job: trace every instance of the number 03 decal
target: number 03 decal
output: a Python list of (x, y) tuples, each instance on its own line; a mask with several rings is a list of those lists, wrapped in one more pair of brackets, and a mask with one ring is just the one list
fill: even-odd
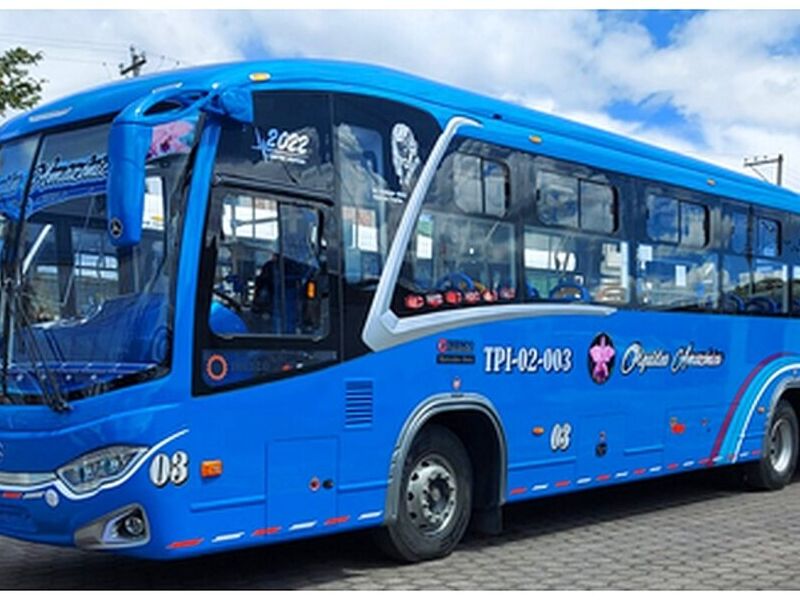
[(570, 423), (567, 422), (563, 424), (555, 424), (553, 427), (550, 438), (550, 442), (551, 448), (554, 452), (559, 451), (565, 451), (571, 446), (571, 439), (572, 427)]
[(167, 483), (171, 482), (175, 485), (182, 485), (188, 478), (188, 464), (189, 460), (187, 452), (182, 451), (176, 451), (171, 457), (165, 453), (161, 453), (154, 456), (150, 466), (149, 472), (152, 483), (157, 487), (164, 487)]

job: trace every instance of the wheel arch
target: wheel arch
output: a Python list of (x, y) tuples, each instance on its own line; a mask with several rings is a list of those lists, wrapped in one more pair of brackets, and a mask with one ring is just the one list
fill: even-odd
[[(505, 503), (507, 464), (507, 445), (502, 423), (492, 403), (483, 395), (471, 393), (459, 394), (440, 394), (429, 397), (418, 405), (405, 421), (394, 446), (389, 471), (389, 481), (385, 504), (385, 522), (396, 521), (398, 511), (399, 487), (401, 483), (403, 466), (411, 446), (417, 434), (428, 424), (435, 423), (448, 427), (460, 438), (470, 457), (475, 472), (476, 459), (494, 463), (494, 469), (481, 471), (483, 479), (474, 478), (477, 505), (473, 505), (473, 510), (484, 505), (500, 506)], [(469, 423), (480, 423), (484, 431), (493, 431), (494, 451), (487, 453), (478, 452), (475, 441), (480, 440), (479, 429), (470, 432)]]
[(771, 419), (778, 402), (785, 399), (795, 412), (796, 417), (800, 420), (800, 379), (791, 374), (779, 382), (771, 396), (767, 416), (767, 423)]

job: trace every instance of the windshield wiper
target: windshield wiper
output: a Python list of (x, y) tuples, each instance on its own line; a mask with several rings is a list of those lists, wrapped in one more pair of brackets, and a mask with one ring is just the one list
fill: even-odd
[[(65, 412), (72, 409), (64, 397), (56, 377), (48, 367), (41, 347), (23, 306), (22, 299), (21, 286), (15, 286), (13, 282), (7, 282), (4, 286), (7, 319), (4, 324), (4, 330), (9, 330), (8, 319), (13, 323), (14, 333), (20, 337), (25, 345), (33, 372), (45, 403), (56, 412)], [(5, 346), (6, 350), (3, 357), (3, 394), (8, 398), (7, 387), (8, 367), (11, 344), (7, 342)]]

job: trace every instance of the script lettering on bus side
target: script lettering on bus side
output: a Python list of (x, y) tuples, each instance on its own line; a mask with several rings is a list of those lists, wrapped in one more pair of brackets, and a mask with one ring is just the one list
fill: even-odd
[(629, 375), (634, 372), (642, 374), (651, 369), (668, 369), (673, 374), (681, 373), (691, 368), (713, 368), (721, 366), (724, 362), (724, 353), (713, 348), (700, 351), (696, 350), (692, 342), (680, 347), (672, 353), (667, 350), (660, 348), (652, 350), (646, 350), (640, 342), (633, 342), (626, 349), (620, 362), (620, 370), (623, 375)]

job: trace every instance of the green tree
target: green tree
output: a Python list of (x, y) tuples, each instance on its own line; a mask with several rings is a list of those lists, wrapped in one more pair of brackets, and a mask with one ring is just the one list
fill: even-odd
[(41, 99), (41, 93), (45, 80), (35, 78), (30, 76), (28, 67), (37, 65), (43, 56), (41, 52), (32, 53), (21, 47), (17, 47), (8, 50), (0, 56), (0, 116), (4, 115), (8, 109), (28, 109), (34, 107)]

